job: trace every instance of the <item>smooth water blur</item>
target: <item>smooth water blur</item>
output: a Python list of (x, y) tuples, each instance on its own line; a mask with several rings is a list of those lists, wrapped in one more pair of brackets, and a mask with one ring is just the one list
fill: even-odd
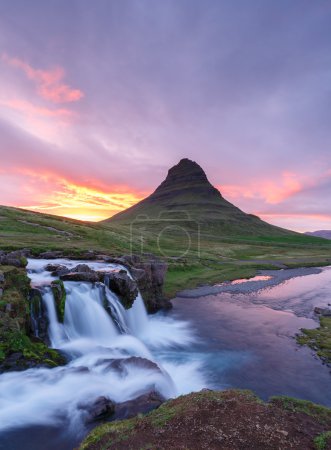
[[(180, 355), (183, 350), (194, 343), (196, 339), (188, 323), (160, 315), (148, 316), (144, 306), (143, 300), (139, 294), (130, 310), (125, 310), (116, 295), (102, 283), (64, 282), (66, 293), (66, 301), (64, 323), (59, 323), (52, 291), (49, 285), (55, 278), (43, 269), (49, 262), (72, 267), (83, 261), (52, 260), (29, 260), (28, 273), (34, 286), (41, 286), (43, 291), (43, 301), (46, 307), (49, 324), (49, 336), (52, 347), (63, 351), (71, 361), (65, 366), (52, 369), (32, 369), (22, 372), (10, 372), (0, 376), (0, 447), (8, 450), (17, 448), (25, 441), (24, 448), (34, 450), (46, 448), (35, 444), (30, 444), (26, 436), (32, 428), (67, 429), (66, 435), (60, 443), (56, 440), (57, 448), (70, 448), (81, 439), (86, 432), (84, 420), (86, 413), (81, 407), (82, 403), (91, 403), (100, 396), (105, 396), (118, 403), (133, 399), (144, 393), (154, 390), (160, 393), (163, 397), (168, 398), (203, 388), (207, 383), (201, 370), (201, 363), (192, 361), (183, 354), (175, 362), (163, 364), (163, 358), (158, 355), (159, 350), (168, 349)], [(130, 364), (124, 374), (109, 367), (109, 361), (136, 356), (155, 362), (161, 370), (156, 370), (152, 367)], [(101, 263), (83, 262), (94, 269), (106, 271), (118, 270), (123, 267)], [(112, 316), (106, 311), (104, 302), (108, 303)], [(49, 442), (47, 449), (53, 448)]]
[(260, 290), (254, 293), (223, 293), (196, 298), (178, 298), (173, 301), (174, 309), (172, 314), (180, 320), (184, 318), (190, 321), (201, 339), (201, 344), (195, 345), (197, 358), (203, 362), (203, 371), (209, 382), (214, 388), (226, 388), (233, 387), (253, 390), (261, 397), (265, 399), (273, 395), (288, 395), (331, 406), (331, 370), (321, 362), (310, 348), (298, 346), (294, 336), (303, 328), (315, 328), (319, 324), (312, 319), (314, 306), (326, 306), (331, 303), (331, 267), (325, 267), (321, 273), (295, 277), (275, 286)]

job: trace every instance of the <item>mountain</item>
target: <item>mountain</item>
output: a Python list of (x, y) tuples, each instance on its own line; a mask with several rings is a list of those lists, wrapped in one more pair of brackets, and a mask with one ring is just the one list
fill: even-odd
[(331, 240), (331, 230), (319, 230), (317, 231), (311, 232), (307, 232), (304, 234), (311, 236), (320, 237), (322, 238)]
[(245, 213), (225, 199), (219, 191), (211, 184), (202, 168), (195, 162), (185, 158), (169, 170), (166, 178), (152, 194), (135, 205), (121, 212), (106, 220), (109, 224), (118, 222), (128, 224), (136, 220), (141, 215), (154, 219), (172, 218), (197, 221), (205, 230), (218, 231), (228, 235), (256, 235), (267, 236), (272, 235), (276, 236), (294, 234), (296, 233), (269, 224), (263, 221), (256, 216)]

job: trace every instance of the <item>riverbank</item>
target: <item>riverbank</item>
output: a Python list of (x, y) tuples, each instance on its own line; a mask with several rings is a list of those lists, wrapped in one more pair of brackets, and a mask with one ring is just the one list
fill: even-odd
[(148, 415), (124, 421), (106, 424), (94, 429), (81, 445), (80, 450), (123, 450), (150, 449), (167, 450), (171, 448), (197, 450), (205, 449), (212, 450), (226, 449), (233, 450), (251, 448), (265, 450), (312, 449), (325, 450), (330, 448), (331, 410), (308, 402), (283, 397), (275, 398), (267, 403), (262, 402), (252, 392), (231, 390), (224, 392), (206, 390), (169, 401)]

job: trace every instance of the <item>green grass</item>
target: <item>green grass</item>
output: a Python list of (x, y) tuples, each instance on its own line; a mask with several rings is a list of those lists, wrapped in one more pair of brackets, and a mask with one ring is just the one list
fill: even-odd
[(274, 396), (269, 399), (270, 404), (275, 404), (280, 405), (283, 409), (294, 412), (298, 412), (303, 413), (312, 417), (317, 420), (320, 424), (330, 423), (331, 419), (331, 412), (330, 408), (325, 407), (321, 405), (315, 404), (309, 401), (298, 399), (286, 396)]
[(317, 351), (317, 355), (324, 361), (329, 364), (331, 364), (331, 317), (320, 317), (320, 327), (313, 329), (301, 329), (302, 335), (297, 336), (297, 342), (301, 345), (307, 345), (314, 350)]
[(331, 431), (327, 431), (329, 432), (322, 433), (314, 439), (314, 443), (316, 450), (326, 450), (327, 448), (328, 443), (331, 442)]
[(247, 235), (235, 234), (229, 223), (202, 223), (198, 234), (196, 221), (180, 222), (190, 236), (191, 246), (186, 254), (187, 242), (181, 231), (172, 229), (170, 233), (162, 232), (164, 227), (171, 226), (175, 223), (171, 220), (145, 222), (139, 225), (113, 222), (105, 223), (90, 223), (6, 207), (0, 207), (0, 249), (9, 250), (27, 247), (31, 249), (35, 255), (48, 250), (60, 250), (71, 256), (78, 256), (91, 249), (101, 253), (116, 256), (132, 253), (151, 253), (168, 261), (169, 269), (165, 284), (165, 293), (167, 297), (172, 297), (180, 290), (197, 286), (201, 284), (216, 283), (229, 280), (254, 276), (258, 269), (286, 267), (321, 266), (331, 264), (331, 242), (324, 239), (293, 233), (287, 233), (281, 230), (274, 236), (260, 235), (252, 228), (251, 224), (247, 224)]
[[(120, 444), (131, 438), (130, 449), (134, 443), (135, 436), (139, 439), (142, 430), (151, 430), (155, 436), (160, 436), (161, 444), (163, 433), (180, 433), (180, 426), (186, 427), (188, 416), (191, 424), (195, 413), (201, 410), (216, 410), (226, 408), (230, 415), (232, 406), (236, 404), (245, 405), (243, 409), (244, 415), (252, 409), (251, 423), (254, 423), (254, 417), (258, 420), (255, 410), (256, 405), (263, 409), (277, 410), (277, 418), (281, 413), (284, 419), (298, 422), (302, 418), (296, 414), (304, 414), (310, 417), (320, 425), (319, 429), (328, 429), (331, 422), (331, 409), (307, 401), (299, 400), (289, 397), (272, 397), (267, 404), (251, 391), (234, 389), (222, 391), (206, 390), (182, 396), (164, 403), (158, 408), (145, 415), (141, 415), (132, 419), (111, 422), (94, 428), (85, 439), (78, 449), (82, 450), (116, 448), (116, 444)], [(330, 436), (329, 431), (316, 436), (314, 443), (317, 449), (324, 449), (326, 443)], [(288, 412), (294, 413), (296, 418), (291, 417)], [(172, 423), (175, 423), (175, 428), (172, 428)], [(212, 426), (215, 427), (215, 421)]]

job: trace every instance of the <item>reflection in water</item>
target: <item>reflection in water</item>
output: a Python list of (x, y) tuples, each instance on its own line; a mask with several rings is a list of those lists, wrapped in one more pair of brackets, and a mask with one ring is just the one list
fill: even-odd
[(231, 282), (232, 285), (245, 283), (248, 282), (260, 281), (264, 281), (268, 280), (272, 278), (271, 276), (263, 275), (257, 275), (257, 276), (247, 279), (238, 279)]
[(205, 371), (212, 385), (217, 388), (234, 387), (252, 389), (260, 396), (265, 399), (272, 395), (288, 395), (313, 401), (331, 406), (331, 380), (330, 369), (323, 365), (309, 348), (298, 346), (294, 338), (301, 328), (313, 328), (317, 326), (317, 321), (302, 315), (312, 316), (313, 307), (317, 305), (327, 305), (331, 298), (331, 268), (326, 268), (319, 274), (313, 274), (288, 280), (281, 284), (253, 293), (222, 293), (196, 298), (178, 298), (174, 300), (174, 313), (179, 318), (185, 318), (190, 320), (200, 336), (202, 344), (196, 347), (197, 354), (204, 355)]

